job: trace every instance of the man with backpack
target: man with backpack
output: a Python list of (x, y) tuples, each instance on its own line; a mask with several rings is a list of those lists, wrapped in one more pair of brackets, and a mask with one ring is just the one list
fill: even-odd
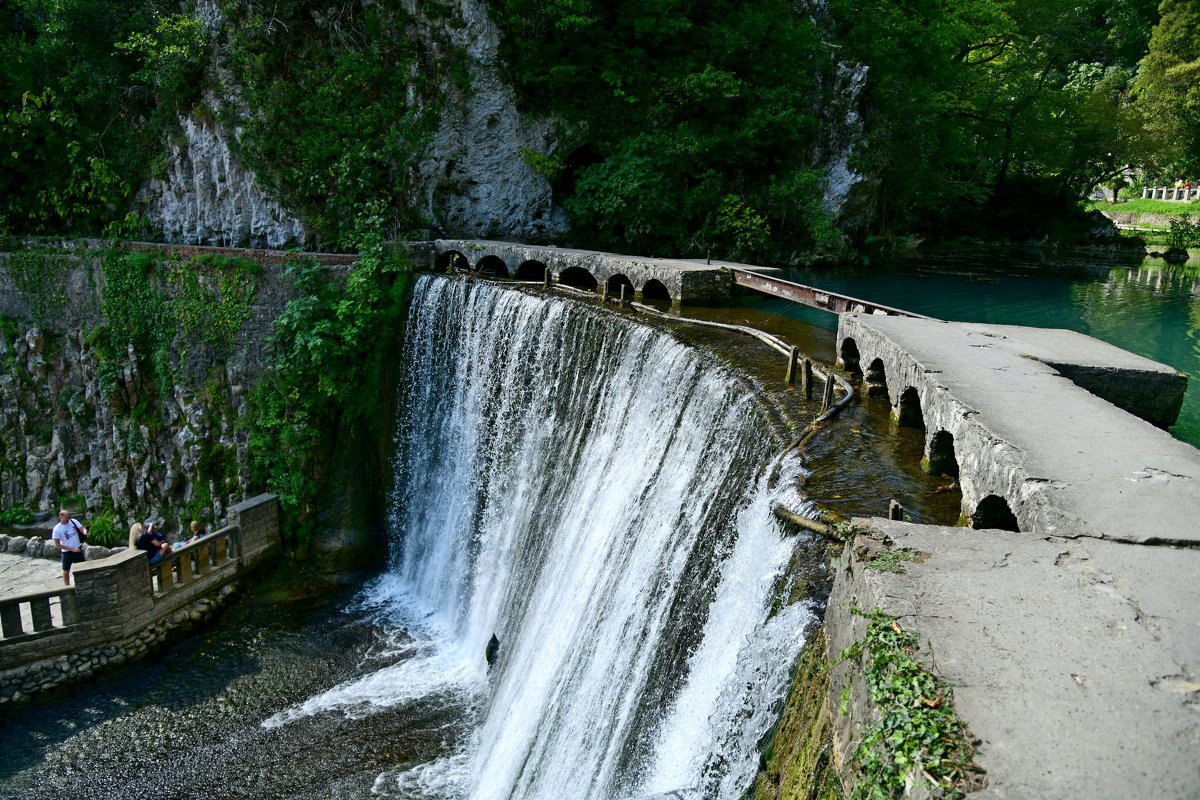
[(70, 512), (64, 509), (58, 513), (59, 522), (53, 527), (52, 536), (55, 546), (61, 553), (64, 585), (70, 585), (70, 572), (72, 564), (84, 562), (83, 541), (87, 535), (87, 529), (72, 518)]

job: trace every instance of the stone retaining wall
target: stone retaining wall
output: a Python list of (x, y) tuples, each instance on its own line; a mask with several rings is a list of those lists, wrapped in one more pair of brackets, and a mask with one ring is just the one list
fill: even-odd
[[(181, 568), (178, 584), (172, 583), (170, 569), (159, 571), (156, 588), (145, 551), (126, 550), (102, 559), (80, 564), (73, 569), (75, 586), (61, 590), (62, 605), (79, 609), (77, 621), (0, 640), (0, 703), (19, 701), (72, 680), (88, 677), (106, 666), (123, 664), (162, 644), (172, 632), (202, 621), (231, 594), (230, 585), (248, 572), (277, 557), (280, 551), (279, 502), (274, 495), (261, 495), (229, 508), (230, 526), (207, 537), (215, 542), (224, 537), (234, 544), (228, 560), (209, 567), (206, 556), (198, 554), (203, 570), (196, 574)], [(190, 559), (199, 543), (178, 550), (172, 560)], [(0, 605), (11, 607), (22, 602), (21, 596), (0, 599)]]

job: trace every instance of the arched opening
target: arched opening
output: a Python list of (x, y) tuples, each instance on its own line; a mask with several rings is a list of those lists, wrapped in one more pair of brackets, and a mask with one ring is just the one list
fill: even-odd
[(596, 278), (588, 271), (580, 267), (568, 267), (560, 272), (558, 279), (558, 283), (570, 286), (591, 291), (596, 289), (598, 282)]
[(481, 258), (476, 265), (476, 272), (483, 274), (498, 277), (508, 277), (508, 271), (507, 266), (501, 258), (492, 255), (488, 255)]
[(888, 388), (883, 363), (880, 358), (876, 358), (869, 364), (863, 380), (864, 386), (864, 394), (869, 397), (880, 397), (888, 395)]
[(980, 501), (971, 517), (971, 527), (975, 529), (987, 529), (1004, 530), (1017, 532), (1021, 531), (1017, 521), (1006, 501), (997, 495), (989, 495)]
[(438, 271), (445, 272), (469, 269), (469, 261), (461, 252), (450, 250), (438, 254), (436, 264)]
[(514, 276), (517, 280), (526, 281), (543, 281), (545, 277), (546, 265), (539, 261), (533, 260), (529, 260), (521, 263), (518, 267)]
[(646, 300), (656, 300), (671, 301), (672, 297), (664, 284), (656, 279), (650, 279), (644, 285), (642, 289), (642, 297)]
[(918, 392), (914, 387), (907, 387), (901, 394), (897, 414), (897, 419), (900, 426), (921, 429), (925, 428)]
[(617, 274), (610, 277), (606, 282), (606, 287), (607, 293), (610, 297), (619, 298), (623, 286), (626, 300), (634, 299), (635, 289), (630, 279), (626, 276), (622, 274)]
[(860, 359), (860, 355), (855, 341), (851, 337), (847, 337), (842, 340), (840, 347), (839, 358), (842, 368), (847, 372), (853, 375), (861, 375)]
[(954, 446), (954, 436), (946, 430), (938, 430), (930, 440), (924, 464), (926, 471), (933, 475), (944, 475), (957, 479), (959, 475), (959, 467), (957, 463)]

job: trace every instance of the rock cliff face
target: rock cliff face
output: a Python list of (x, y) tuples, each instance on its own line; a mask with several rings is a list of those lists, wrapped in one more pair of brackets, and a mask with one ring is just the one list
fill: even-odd
[[(412, 153), (417, 177), (408, 201), (435, 227), (445, 234), (468, 236), (536, 237), (565, 231), (565, 214), (554, 205), (550, 183), (521, 159), (520, 148), (550, 153), (554, 146), (554, 119), (531, 119), (517, 111), (514, 92), (500, 77), (497, 70), (499, 32), (489, 18), (483, 0), (460, 0), (449, 15), (426, 16), (418, 2), (411, 9), (424, 49), (435, 55), (446, 40), (467, 54), (468, 89), (457, 85), (446, 70), (441, 77), (442, 114), (436, 133), (423, 153)], [(179, 131), (168, 148), (165, 173), (146, 182), (138, 194), (139, 211), (169, 242), (278, 248), (307, 241), (303, 221), (272, 199), (237, 155), (238, 129), (194, 113), (180, 118)], [(243, 118), (254, 113), (234, 97), (219, 98), (207, 92), (201, 108), (231, 110)], [(215, 4), (201, 3), (200, 13), (215, 32), (224, 23)], [(219, 74), (222, 54), (217, 50), (212, 71)], [(228, 74), (221, 73), (221, 85), (231, 86)]]
[(227, 507), (247, 495), (248, 477), (243, 466), (250, 431), (240, 423), (246, 411), (247, 393), (260, 376), (264, 343), (273, 321), (291, 296), (289, 282), (276, 271), (262, 271), (254, 308), (228, 353), (208, 349), (201, 343), (191, 343), (186, 368), (177, 369), (174, 388), (163, 398), (140, 376), (133, 354), (102, 354), (88, 333), (100, 323), (97, 285), (102, 279), (98, 266), (84, 253), (66, 276), (63, 295), (65, 311), (38, 322), (0, 260), (0, 506), (50, 510), (68, 500), (76, 505), (82, 499), (91, 514), (107, 507), (121, 527), (146, 518), (185, 519), (189, 513), (214, 521), (222, 517)]
[[(226, 127), (211, 119), (180, 116), (179, 135), (171, 141), (166, 159), (165, 176), (151, 178), (140, 190), (137, 199), (142, 215), (161, 231), (166, 240), (174, 243), (279, 248), (303, 243), (306, 237), (303, 223), (269, 198), (259, 185), (254, 174), (243, 165), (229, 145), (239, 137), (239, 129)], [(215, 106), (218, 101), (209, 95), (208, 101)]]
[[(407, 201), (440, 235), (458, 237), (540, 238), (567, 231), (566, 215), (555, 202), (549, 181), (523, 161), (521, 150), (551, 155), (556, 150), (561, 122), (549, 117), (534, 118), (517, 110), (515, 93), (501, 76), (499, 60), (500, 31), (488, 16), (486, 0), (456, 0), (432, 16), (416, 1), (409, 7), (420, 48), (436, 63), (447, 60), (447, 46), (464, 55), (468, 81), (454, 81), (450, 69), (439, 69), (441, 117), (435, 134), (422, 152), (412, 154), (414, 180)], [(170, 242), (277, 248), (306, 242), (305, 222), (272, 199), (237, 155), (238, 128), (218, 123), (207, 114), (182, 117), (166, 157), (166, 170), (143, 186), (138, 196), (139, 210)], [(868, 182), (851, 168), (851, 153), (860, 145), (861, 123), (855, 108), (866, 75), (865, 68), (838, 62), (832, 49), (821, 111), (822, 133), (811, 156), (826, 173), (826, 211), (850, 230), (865, 224), (873, 208)], [(247, 118), (255, 110), (243, 106), (230, 76), (219, 67), (223, 56), (218, 47), (211, 71), (232, 98), (206, 94), (201, 109), (223, 109), (219, 116)], [(215, 3), (205, 0), (198, 10), (216, 34), (224, 23)], [(827, 15), (821, 3), (813, 3), (809, 11), (819, 20)]]

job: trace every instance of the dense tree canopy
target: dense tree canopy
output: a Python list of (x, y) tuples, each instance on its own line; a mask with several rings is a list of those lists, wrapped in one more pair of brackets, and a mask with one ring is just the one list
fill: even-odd
[(1163, 0), (1161, 7), (1161, 21), (1154, 29), (1149, 44), (1149, 51), (1141, 63), (1137, 84), (1150, 126), (1166, 145), (1169, 158), (1165, 170), (1195, 176), (1194, 170), (1200, 167), (1200, 0)]
[(1045, 204), (1063, 213), (1097, 183), (1111, 178), (1153, 149), (1142, 133), (1142, 118), (1130, 101), (1129, 87), (1155, 14), (1152, 0), (971, 0), (959, 3), (940, 3), (923, 0), (832, 0), (830, 7), (840, 23), (838, 34), (853, 56), (871, 66), (864, 102), (869, 143), (861, 163), (866, 172), (881, 177), (882, 225), (939, 225), (973, 208), (1004, 216), (1029, 206), (1030, 195), (1041, 201), (1037, 214), (1046, 216)]
[(207, 31), (197, 19), (175, 13), (175, 4), (141, 0), (0, 0), (0, 183), (0, 231), (54, 233), (63, 231), (96, 232), (126, 215), (133, 192), (149, 170), (153, 154), (162, 149), (162, 122), (198, 90), (197, 78), (207, 56)]
[[(839, 239), (825, 206), (824, 161), (842, 131), (847, 102), (859, 111), (865, 131), (851, 164), (868, 179), (863, 195), (876, 204), (869, 229), (1021, 235), (1044, 233), (1047, 220), (1069, 217), (1089, 190), (1135, 168), (1157, 179), (1200, 169), (1200, 0), (1080, 0), (829, 0), (824, 9), (796, 0), (489, 0), (487, 6), (502, 32), (502, 64), (526, 109), (562, 120), (556, 150), (521, 154), (550, 179), (579, 243), (645, 253), (771, 260)], [(224, 24), (214, 37), (193, 8), (164, 0), (0, 0), (0, 233), (99, 232), (126, 218), (134, 192), (161, 161), (179, 112), (207, 113), (199, 101), (206, 79), (219, 102), (208, 113), (238, 114), (242, 156), (268, 188), (303, 218), (324, 246), (354, 247), (368, 229), (401, 236), (423, 221), (409, 202), (413, 160), (434, 129), (446, 77), (470, 96), (464, 49), (452, 41), (458, 9), (449, 3), (348, 2), (220, 0)], [(866, 64), (866, 86), (856, 99), (839, 89), (839, 68)]]
[(726, 0), (688, 5), (671, 0), (498, 0), (494, 5), (505, 34), (505, 52), (512, 77), (530, 108), (555, 112), (567, 120), (567, 153), (554, 160), (536, 160), (552, 177), (577, 229), (596, 245), (631, 251), (698, 256), (710, 251), (746, 258), (827, 238), (831, 230), (821, 208), (819, 178), (813, 163), (820, 76), (830, 62), (812, 19), (784, 0)]

